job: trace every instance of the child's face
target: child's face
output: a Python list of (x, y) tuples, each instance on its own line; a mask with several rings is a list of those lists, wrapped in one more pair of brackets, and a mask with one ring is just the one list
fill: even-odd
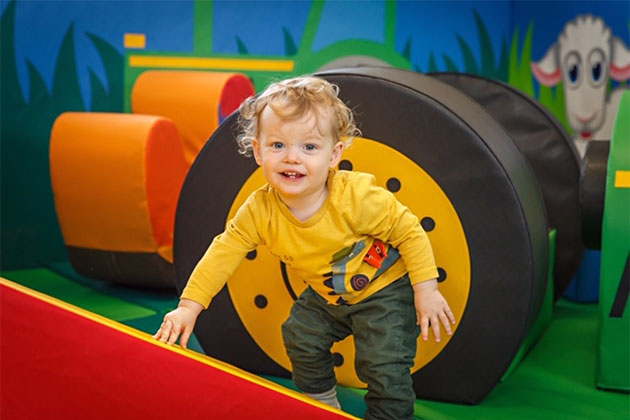
[(343, 143), (334, 140), (329, 115), (326, 111), (316, 113), (310, 112), (295, 120), (281, 120), (270, 107), (266, 107), (260, 116), (258, 138), (254, 140), (253, 147), (256, 162), (262, 167), (265, 178), (279, 193), (281, 198), (286, 202), (317, 197), (326, 189), (328, 170), (338, 164), (343, 150)]

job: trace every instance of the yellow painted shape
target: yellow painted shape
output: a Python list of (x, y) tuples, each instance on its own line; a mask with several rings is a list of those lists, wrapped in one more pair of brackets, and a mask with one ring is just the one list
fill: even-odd
[[(401, 182), (401, 189), (395, 193), (397, 198), (417, 215), (420, 220), (424, 217), (431, 217), (435, 222), (436, 228), (428, 234), (435, 254), (437, 265), (446, 271), (447, 279), (440, 284), (440, 289), (447, 299), (458, 322), (453, 329), (456, 330), (463, 315), (470, 289), (470, 262), (468, 245), (462, 225), (455, 209), (446, 195), (435, 181), (418, 165), (400, 152), (379, 142), (362, 138), (356, 138), (351, 148), (344, 152), (344, 158), (351, 161), (355, 170), (375, 174), (378, 184), (385, 188), (388, 178), (395, 177)], [(255, 260), (244, 260), (228, 283), (229, 292), (239, 317), (260, 348), (277, 363), (290, 371), (291, 366), (282, 341), (281, 325), (288, 317), (293, 301), (283, 282), (279, 260), (271, 254), (266, 247), (259, 246)], [(339, 384), (361, 388), (365, 386), (358, 378), (354, 369), (354, 342), (352, 336), (333, 345), (332, 352), (339, 352), (344, 358), (343, 365), (335, 368)], [(418, 339), (418, 349), (412, 373), (419, 370), (439, 354), (451, 339), (443, 333), (444, 339), (439, 343)], [(251, 193), (266, 182), (259, 167), (243, 185), (232, 206), (228, 218), (233, 217), (237, 210)], [(286, 267), (291, 287), (299, 295), (307, 286)], [(266, 308), (258, 308), (254, 303), (257, 295), (263, 295), (267, 300)]]
[(614, 184), (615, 188), (630, 188), (630, 171), (621, 170), (617, 170), (615, 174), (615, 182)]
[(140, 55), (133, 55), (129, 57), (129, 67), (136, 67), (163, 68), (177, 68), (196, 69), (219, 70), (252, 71), (277, 71), (290, 72), (294, 69), (295, 62), (291, 60), (254, 59), (234, 58), (214, 58), (192, 57), (179, 57)]
[(142, 49), (146, 48), (146, 34), (130, 33), (124, 33), (124, 47), (131, 49)]
[(358, 418), (328, 405), (307, 397), (302, 394), (283, 387), (273, 382), (247, 372), (224, 362), (193, 351), (184, 349), (177, 345), (169, 345), (155, 339), (149, 334), (78, 307), (13, 282), (0, 276), (0, 284), (13, 289), (79, 316), (113, 329), (119, 332), (191, 359), (255, 384), (328, 411), (344, 416), (349, 419), (359, 420)]

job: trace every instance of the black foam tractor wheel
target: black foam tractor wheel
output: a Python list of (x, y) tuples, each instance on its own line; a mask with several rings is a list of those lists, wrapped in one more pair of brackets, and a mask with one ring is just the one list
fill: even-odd
[[(361, 67), (323, 72), (318, 75), (340, 86), (340, 96), (354, 111), (363, 134), (345, 153), (339, 169), (372, 172), (381, 186), (390, 190), (418, 216), (432, 243), (440, 273), (440, 289), (447, 298), (457, 318), (454, 334), (438, 343), (419, 340), (412, 376), (417, 397), (461, 403), (478, 403), (500, 379), (511, 362), (540, 309), (545, 291), (548, 259), (548, 239), (543, 200), (527, 162), (501, 126), (485, 112), (481, 106), (457, 90), (430, 77), (392, 68)], [(206, 353), (253, 372), (287, 376), (290, 366), (282, 344), (280, 325), (287, 317), (293, 301), (306, 286), (262, 246), (248, 255), (232, 278), (199, 319), (195, 332)], [(251, 192), (265, 181), (255, 163), (238, 155), (234, 141), (236, 115), (232, 115), (221, 125), (198, 156), (182, 188), (177, 212), (175, 235), (175, 263), (178, 289), (182, 291), (187, 279), (214, 236), (222, 232), (226, 221)], [(337, 377), (341, 384), (360, 386), (353, 367), (354, 353), (351, 336), (332, 347)]]
[(558, 120), (541, 104), (533, 98), (505, 83), (475, 75), (449, 72), (450, 73), (433, 73), (429, 75), (456, 88), (473, 98), (502, 125), (524, 155), (533, 169), (544, 198), (549, 227), (557, 230), (554, 275), (554, 299), (559, 299), (570, 283), (579, 265), (583, 251), (581, 235), (581, 221), (579, 195), (580, 181), (580, 159), (571, 138)]

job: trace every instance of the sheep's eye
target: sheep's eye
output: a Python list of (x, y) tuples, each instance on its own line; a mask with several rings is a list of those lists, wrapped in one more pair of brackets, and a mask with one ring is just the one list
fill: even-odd
[(601, 76), (601, 63), (594, 63), (592, 67), (592, 76), (594, 81), (596, 82), (600, 80)]
[(569, 78), (572, 83), (574, 83), (578, 80), (579, 72), (579, 68), (577, 64), (573, 64), (569, 69)]
[(564, 68), (566, 72), (566, 77), (567, 81), (571, 87), (576, 88), (580, 85), (582, 76), (581, 74), (582, 70), (581, 57), (576, 51), (571, 51), (566, 57), (564, 61)]
[(606, 58), (603, 51), (599, 48), (594, 48), (589, 54), (588, 59), (588, 63), (590, 70), (590, 78), (589, 82), (595, 87), (601, 86), (604, 82), (606, 78), (607, 72), (607, 63)]

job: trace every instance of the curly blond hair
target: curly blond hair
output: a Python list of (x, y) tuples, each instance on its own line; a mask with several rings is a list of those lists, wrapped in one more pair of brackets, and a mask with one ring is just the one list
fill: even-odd
[(291, 120), (297, 119), (312, 111), (319, 117), (325, 114), (332, 119), (333, 137), (335, 142), (342, 141), (345, 147), (350, 147), (354, 137), (361, 134), (354, 121), (353, 113), (338, 96), (339, 87), (323, 79), (311, 76), (302, 76), (273, 83), (259, 95), (248, 98), (241, 105), (239, 109), (238, 125), (239, 133), (236, 139), (239, 147), (239, 153), (248, 156), (252, 155), (254, 139), (258, 136), (259, 118), (265, 107), (269, 106), (280, 119)]

